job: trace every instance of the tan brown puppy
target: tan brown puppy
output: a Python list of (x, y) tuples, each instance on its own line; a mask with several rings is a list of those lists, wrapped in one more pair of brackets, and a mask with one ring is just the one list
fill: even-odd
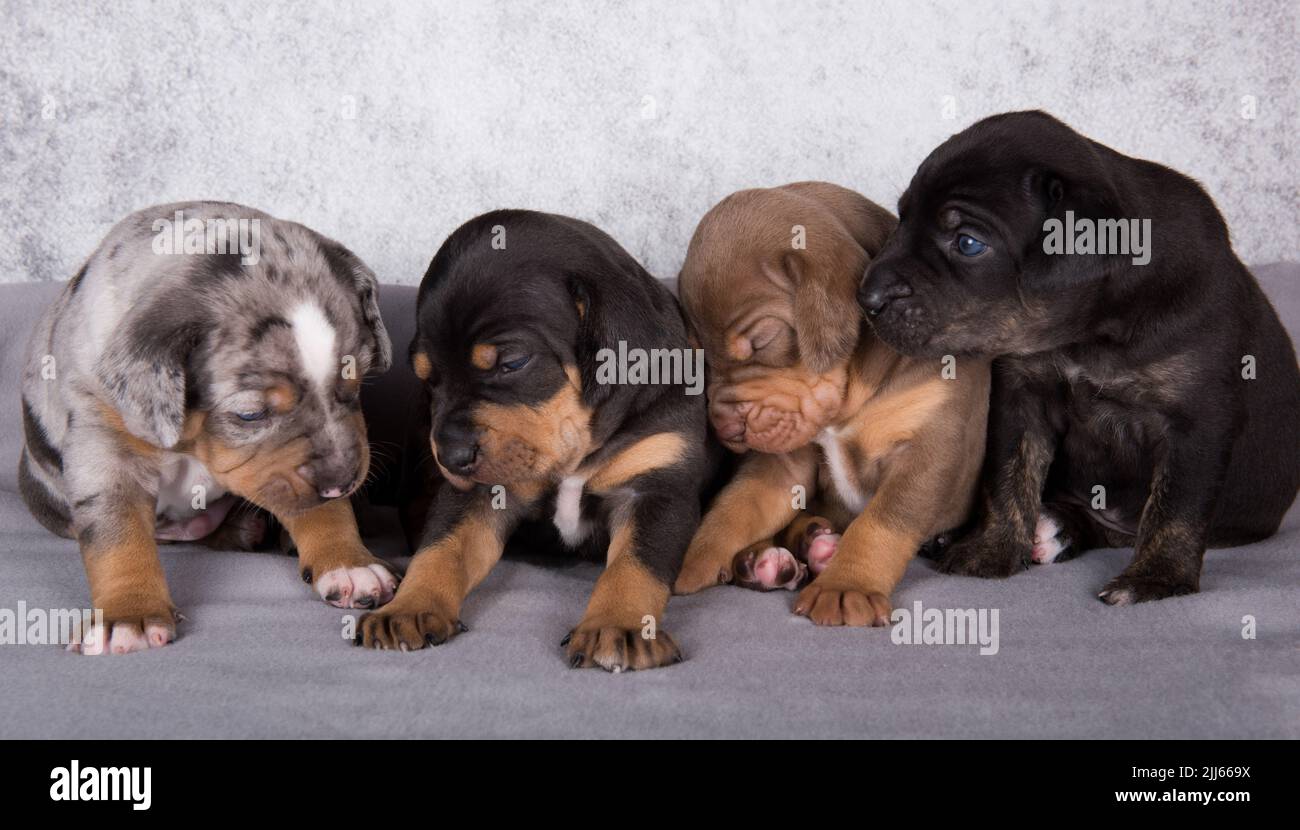
[(709, 416), (721, 441), (736, 452), (753, 451), (715, 501), (690, 546), (675, 591), (686, 594), (730, 579), (736, 552), (781, 530), (820, 494), (819, 512), (846, 529), (826, 570), (800, 592), (794, 610), (821, 625), (886, 625), (891, 611), (890, 596), (911, 558), (925, 541), (966, 521), (983, 455), (989, 391), (988, 362), (961, 358), (911, 359), (897, 354), (875, 338), (856, 307), (855, 293), (867, 265), (897, 223), (889, 212), (851, 191), (828, 183), (808, 182), (734, 193), (706, 214), (693, 236), (680, 277), (680, 297), (707, 355)]

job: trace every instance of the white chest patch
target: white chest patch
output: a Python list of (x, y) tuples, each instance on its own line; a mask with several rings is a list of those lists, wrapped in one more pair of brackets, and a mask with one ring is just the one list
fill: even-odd
[(561, 481), (556, 495), (556, 509), (553, 521), (563, 540), (570, 546), (578, 546), (590, 533), (590, 524), (582, 521), (581, 506), (581, 498), (586, 479), (581, 476), (568, 476)]
[(189, 456), (181, 454), (168, 454), (160, 464), (156, 515), (172, 520), (182, 520), (198, 515), (210, 504), (222, 497), (226, 492), (199, 461)]
[(822, 447), (837, 495), (852, 512), (859, 513), (867, 506), (867, 497), (856, 485), (856, 475), (849, 470), (848, 463), (840, 443), (838, 434), (827, 427), (813, 440)]
[(336, 370), (335, 349), (336, 333), (319, 306), (313, 303), (304, 303), (293, 310), (290, 319), (304, 372), (317, 386), (328, 387)]

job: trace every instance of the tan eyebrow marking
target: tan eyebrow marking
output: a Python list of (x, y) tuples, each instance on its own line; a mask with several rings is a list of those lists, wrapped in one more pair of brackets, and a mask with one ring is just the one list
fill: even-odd
[(474, 367), (483, 370), (487, 370), (496, 365), (498, 354), (498, 350), (494, 345), (488, 344), (477, 344), (472, 348), (471, 358), (471, 362)]
[(412, 362), (413, 369), (418, 378), (422, 380), (427, 380), (431, 373), (432, 367), (430, 358), (425, 352), (417, 352), (413, 355)]

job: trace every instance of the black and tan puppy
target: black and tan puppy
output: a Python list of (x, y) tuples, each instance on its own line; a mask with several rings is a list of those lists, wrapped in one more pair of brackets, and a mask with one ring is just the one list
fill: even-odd
[(154, 207), (133, 214), (116, 225), (40, 321), (28, 347), (23, 385), (24, 446), (19, 469), (20, 490), (33, 514), (51, 531), (79, 541), (94, 607), (103, 610), (105, 631), (90, 633), (82, 651), (120, 653), (165, 645), (174, 638), (176, 616), (158, 556), (156, 540), (204, 541), (243, 515), (241, 497), (277, 516), (294, 539), (303, 576), (328, 602), (345, 607), (374, 607), (392, 596), (397, 580), (361, 543), (348, 497), (367, 476), (369, 449), (359, 401), (361, 379), (369, 372), (384, 372), (391, 363), (391, 344), (378, 314), (374, 274), (344, 247), (301, 225), (230, 203), (198, 202)]
[(1158, 164), (1128, 157), (1075, 132), (1044, 112), (1019, 112), (990, 117), (949, 139), (926, 158), (899, 202), (901, 226), (866, 275), (858, 297), (880, 338), (906, 354), (921, 356), (952, 354), (996, 357), (987, 459), (980, 515), (971, 533), (950, 548), (940, 567), (954, 573), (1005, 577), (1036, 561), (1050, 561), (1101, 546), (1135, 546), (1133, 562), (1099, 593), (1108, 604), (1125, 604), (1197, 592), (1205, 547), (1239, 545), (1274, 534), (1300, 486), (1300, 376), (1292, 343), (1255, 280), (1233, 253), (1226, 225), (1210, 197), (1193, 180)]
[(521, 523), (541, 519), (553, 524), (568, 547), (596, 547), (607, 564), (582, 619), (564, 640), (570, 666), (598, 666), (613, 671), (651, 668), (682, 660), (677, 645), (659, 624), (689, 540), (698, 523), (700, 490), (705, 477), (705, 397), (689, 394), (684, 382), (618, 383), (601, 368), (619, 350), (667, 350), (685, 358), (689, 349), (684, 321), (674, 297), (607, 234), (576, 219), (527, 211), (495, 211), (467, 222), (446, 240), (432, 262), (419, 289), (412, 363), (430, 398), (429, 446), (442, 473), (415, 557), (392, 604), (361, 619), (357, 641), (370, 647), (415, 649), (441, 643), (461, 631), (460, 612), (464, 597), (486, 576)]
[(693, 236), (680, 277), (680, 295), (686, 312), (705, 349), (709, 367), (709, 414), (719, 438), (732, 450), (747, 453), (737, 473), (711, 506), (688, 552), (676, 589), (684, 594), (733, 579), (737, 552), (786, 528), (804, 506), (845, 529), (825, 569), (799, 593), (794, 610), (821, 625), (887, 625), (892, 609), (890, 596), (910, 561), (926, 541), (964, 522), (971, 505), (983, 452), (989, 381), (988, 363), (978, 359), (922, 360), (902, 356), (875, 338), (853, 299), (862, 274), (895, 225), (894, 216), (855, 192), (827, 183), (808, 182), (732, 194), (706, 214)]

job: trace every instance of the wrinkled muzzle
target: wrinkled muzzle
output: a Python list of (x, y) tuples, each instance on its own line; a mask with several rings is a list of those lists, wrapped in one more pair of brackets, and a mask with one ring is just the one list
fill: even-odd
[(709, 415), (719, 439), (733, 452), (755, 451), (769, 453), (791, 452), (809, 444), (823, 428), (837, 416), (843, 400), (843, 371), (824, 376), (814, 376), (787, 374), (765, 374), (734, 383), (724, 380), (709, 388)]

